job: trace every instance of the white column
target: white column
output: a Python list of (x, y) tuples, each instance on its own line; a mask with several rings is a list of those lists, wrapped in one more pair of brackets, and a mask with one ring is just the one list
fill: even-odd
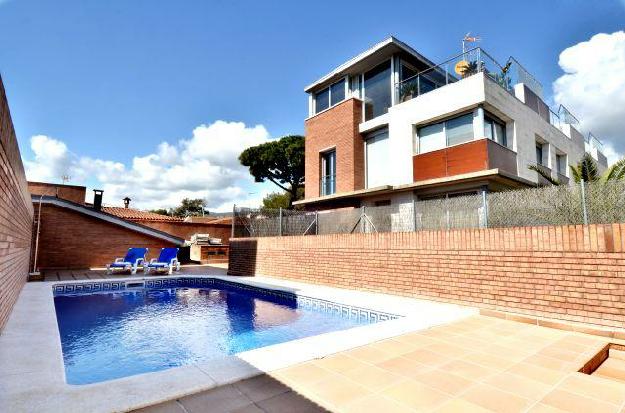
[(473, 125), (474, 139), (479, 139), (485, 137), (484, 130), (484, 109), (480, 106), (474, 110), (473, 115)]

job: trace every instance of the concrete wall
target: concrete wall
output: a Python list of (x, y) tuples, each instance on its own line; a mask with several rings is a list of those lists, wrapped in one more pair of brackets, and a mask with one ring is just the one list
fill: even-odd
[(625, 328), (625, 224), (537, 227), (366, 234), (356, 234), (235, 239), (230, 242), (229, 272), (234, 275), (264, 275), (346, 288), (425, 298), (535, 316), (621, 328)]
[[(103, 266), (114, 261), (115, 257), (123, 257), (130, 247), (145, 247), (149, 248), (148, 258), (157, 258), (161, 248), (176, 246), (163, 240), (156, 238), (64, 208), (48, 204), (43, 204), (41, 212), (41, 224), (37, 262), (38, 268), (42, 270), (57, 269), (83, 269)], [(34, 210), (38, 214), (38, 204)]]
[(3, 84), (0, 77), (0, 329), (3, 327), (24, 283), (27, 279), (29, 269), (30, 247), (32, 236), (32, 229), (33, 211), (24, 171), (7, 101)]

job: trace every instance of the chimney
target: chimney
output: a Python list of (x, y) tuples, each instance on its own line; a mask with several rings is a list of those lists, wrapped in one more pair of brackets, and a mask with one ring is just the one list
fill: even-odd
[(99, 211), (101, 210), (102, 206), (102, 204), (103, 190), (99, 190), (95, 189), (93, 190), (94, 194), (93, 209)]
[(131, 200), (129, 197), (125, 197), (123, 200), (124, 204), (124, 206), (127, 210), (129, 208), (129, 204)]

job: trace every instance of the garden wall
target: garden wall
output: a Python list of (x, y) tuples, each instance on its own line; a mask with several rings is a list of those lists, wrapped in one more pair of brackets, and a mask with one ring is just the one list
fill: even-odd
[(352, 234), (230, 239), (229, 273), (235, 275), (263, 275), (346, 288), (432, 299), (534, 316), (620, 328), (625, 328), (625, 224), (557, 226), (365, 234)]
[(27, 280), (29, 266), (33, 211), (24, 171), (7, 101), (3, 84), (0, 77), (0, 330), (4, 325), (22, 287)]

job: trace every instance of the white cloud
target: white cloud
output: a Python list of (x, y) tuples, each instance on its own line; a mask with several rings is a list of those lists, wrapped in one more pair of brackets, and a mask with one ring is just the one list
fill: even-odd
[(583, 132), (592, 131), (594, 135), (606, 143), (606, 150), (609, 160), (613, 161), (621, 156), (625, 151), (625, 31), (619, 31), (611, 34), (598, 33), (589, 40), (581, 42), (562, 51), (559, 58), (559, 64), (565, 73), (556, 80), (553, 85), (555, 103), (566, 105), (579, 119)]
[(202, 125), (195, 128), (191, 138), (172, 144), (164, 141), (156, 147), (154, 152), (143, 156), (135, 156), (129, 166), (113, 160), (96, 159), (75, 154), (60, 140), (42, 135), (33, 136), (30, 143), (35, 159), (24, 161), (28, 180), (58, 182), (63, 175), (71, 176), (71, 183), (91, 182), (105, 191), (104, 203), (119, 204), (126, 195), (133, 199), (132, 206), (141, 208), (171, 207), (179, 204), (184, 197), (205, 199), (210, 210), (229, 210), (233, 203), (251, 206), (259, 205), (261, 198), (271, 190), (269, 185), (254, 184), (246, 168), (239, 164), (238, 156), (245, 148), (269, 141), (270, 135), (263, 125), (247, 127), (244, 123), (217, 121), (209, 125)]

